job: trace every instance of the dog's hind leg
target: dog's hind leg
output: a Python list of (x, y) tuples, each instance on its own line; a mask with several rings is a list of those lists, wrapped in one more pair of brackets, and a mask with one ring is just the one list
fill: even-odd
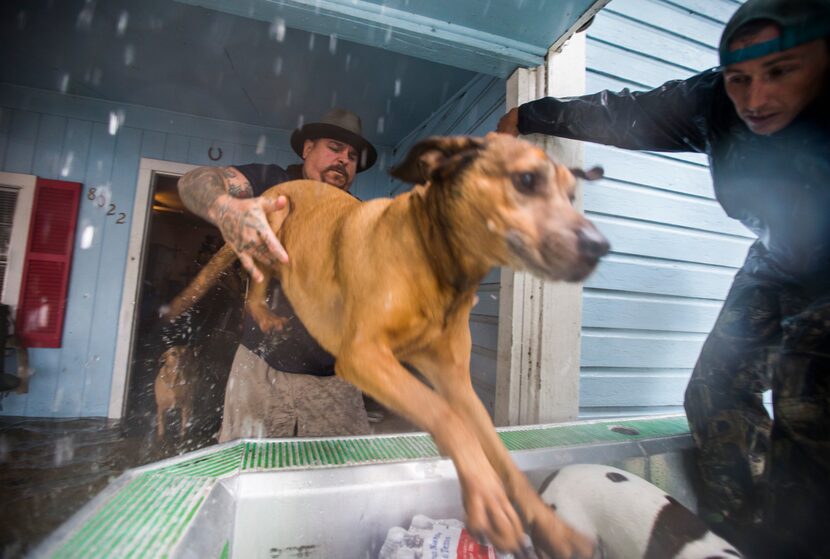
[(507, 497), (500, 479), (493, 470), (478, 441), (462, 419), (442, 397), (418, 380), (401, 365), (388, 347), (377, 341), (378, 334), (366, 332), (352, 337), (353, 342), (346, 342), (341, 347), (336, 364), (337, 374), (358, 387), (377, 401), (400, 414), (432, 435), (440, 452), (450, 457), (455, 465), (462, 489), (468, 529), (474, 534), (485, 535), (500, 551), (519, 552), (523, 547), (524, 534), (520, 520)]
[(264, 279), (260, 282), (253, 282), (249, 290), (246, 302), (246, 309), (254, 319), (262, 332), (266, 334), (283, 331), (286, 322), (285, 318), (275, 315), (269, 308), (266, 301), (267, 291), (270, 281), (271, 275), (268, 270), (263, 270)]

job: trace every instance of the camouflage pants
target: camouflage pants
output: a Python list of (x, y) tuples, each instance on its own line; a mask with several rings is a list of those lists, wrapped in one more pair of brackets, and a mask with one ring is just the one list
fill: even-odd
[[(721, 514), (740, 538), (763, 540), (754, 553), (771, 557), (830, 557), (830, 513), (823, 502), (830, 494), (830, 288), (806, 290), (779, 270), (759, 242), (751, 248), (743, 268), (738, 272), (714, 328), (706, 340), (688, 386), (685, 401), (686, 412), (699, 453), (699, 466), (703, 483), (702, 506)], [(773, 420), (763, 405), (762, 393), (771, 389), (773, 396)]]

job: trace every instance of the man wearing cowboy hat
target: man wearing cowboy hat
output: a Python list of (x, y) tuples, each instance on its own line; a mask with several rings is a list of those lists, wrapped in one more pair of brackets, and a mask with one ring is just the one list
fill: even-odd
[[(265, 336), (250, 316), (246, 314), (242, 341), (236, 352), (226, 390), (220, 442), (245, 437), (322, 436), (367, 434), (371, 431), (360, 391), (334, 375), (334, 358), (317, 343), (299, 320), (287, 299), (281, 295), (278, 283), (273, 281), (269, 302), (274, 313), (289, 320), (280, 336)], [(303, 163), (282, 168), (276, 165), (252, 164), (220, 168), (203, 166), (188, 173), (179, 180), (179, 193), (186, 207), (218, 227), (255, 281), (263, 281), (258, 264), (288, 263), (288, 256), (268, 225), (266, 214), (286, 206), (286, 199), (266, 200), (259, 196), (274, 184), (300, 179), (314, 179), (348, 191), (357, 174), (370, 168), (376, 161), (377, 151), (362, 135), (360, 119), (352, 111), (333, 109), (316, 122), (306, 124), (293, 132), (290, 141), (292, 149), (303, 159)]]

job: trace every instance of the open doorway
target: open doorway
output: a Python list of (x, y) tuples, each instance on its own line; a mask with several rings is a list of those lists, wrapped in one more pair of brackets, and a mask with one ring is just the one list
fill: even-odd
[(167, 428), (166, 438), (179, 450), (191, 449), (208, 443), (220, 426), (225, 386), (234, 352), (241, 333), (244, 277), (236, 267), (223, 274), (217, 285), (195, 306), (170, 325), (159, 318), (160, 309), (174, 298), (196, 275), (224, 243), (219, 230), (187, 210), (178, 196), (177, 185), (179, 175), (153, 171), (150, 179), (150, 196), (136, 289), (134, 325), (127, 378), (125, 416), (130, 427), (150, 434), (156, 431), (156, 401), (154, 385), (166, 352), (174, 347), (188, 352), (188, 359), (181, 361), (182, 371), (179, 380), (188, 384), (186, 405), (192, 407), (189, 425), (182, 431), (180, 411), (168, 412), (164, 418)]

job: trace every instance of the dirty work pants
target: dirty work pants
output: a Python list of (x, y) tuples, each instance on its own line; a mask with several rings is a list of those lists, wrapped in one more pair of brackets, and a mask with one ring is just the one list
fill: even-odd
[[(751, 247), (746, 262), (737, 275), (713, 329), (706, 341), (685, 393), (685, 409), (698, 451), (700, 471), (703, 483), (702, 506), (725, 517), (726, 523), (742, 538), (767, 539), (754, 553), (771, 557), (830, 557), (830, 509), (826, 503), (830, 496), (830, 289), (821, 285), (806, 289), (782, 274), (759, 242)], [(774, 420), (770, 418), (762, 402), (762, 392), (772, 389)]]
[(361, 392), (354, 386), (335, 376), (317, 376), (282, 372), (269, 367), (265, 361), (241, 344), (237, 349), (226, 389), (223, 420), (219, 440), (224, 442), (238, 438), (302, 437), (365, 435), (371, 432)]

